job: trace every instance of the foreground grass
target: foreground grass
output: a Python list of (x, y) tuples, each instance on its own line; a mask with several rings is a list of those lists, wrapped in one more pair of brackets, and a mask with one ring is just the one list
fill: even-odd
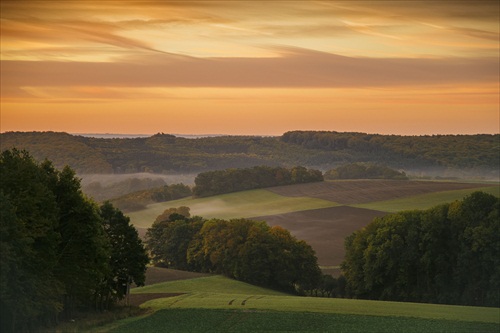
[(294, 312), (307, 312), (387, 316), (400, 316), (439, 319), (473, 321), (496, 323), (500, 321), (500, 309), (496, 308), (458, 306), (416, 303), (359, 300), (331, 298), (303, 297), (294, 296), (219, 276), (208, 276), (194, 279), (166, 282), (144, 287), (132, 289), (132, 293), (186, 293), (180, 296), (156, 299), (146, 302), (143, 306), (158, 310), (169, 308), (238, 309), (267, 310)]
[(307, 312), (299, 313), (294, 312), (217, 310), (195, 309), (165, 309), (156, 312), (151, 316), (117, 327), (110, 331), (118, 333), (155, 332), (286, 332), (448, 332), (452, 333), (469, 332), (498, 332), (498, 325), (489, 323), (481, 323), (463, 322), (402, 317), (383, 317), (337, 314), (311, 313)]
[(77, 312), (73, 314), (73, 319), (65, 321), (61, 321), (57, 326), (46, 328), (41, 328), (34, 331), (36, 333), (67, 333), (90, 332), (102, 332), (104, 327), (115, 327), (119, 323), (123, 323), (129, 321), (135, 321), (145, 315), (153, 312), (149, 309), (144, 307), (140, 308), (136, 306), (118, 306), (110, 310), (103, 312), (96, 312), (92, 311), (84, 312)]
[(132, 293), (185, 293), (179, 296), (153, 299), (140, 306), (151, 310), (151, 315), (117, 321), (109, 326), (101, 328), (99, 332), (157, 332), (161, 331), (176, 332), (498, 332), (500, 327), (500, 308), (490, 308), (430, 304), (304, 297), (292, 296), (219, 276), (211, 276), (193, 279), (167, 282), (133, 289)]
[(223, 294), (206, 292), (187, 294), (175, 297), (155, 299), (145, 303), (144, 306), (157, 310), (169, 308), (179, 308), (188, 309), (192, 308), (215, 309), (226, 309), (293, 312), (297, 313), (306, 312), (333, 314), (360, 315), (390, 317), (412, 317), (424, 319), (429, 319), (494, 323), (500, 324), (500, 310), (495, 308), (457, 306), (432, 304), (397, 302), (389, 302), (347, 299), (319, 298), (313, 297), (281, 296), (238, 294)]
[(431, 208), (437, 205), (451, 202), (456, 200), (460, 200), (472, 193), (477, 191), (481, 191), (500, 197), (500, 186), (491, 186), (487, 187), (481, 187), (473, 189), (456, 190), (450, 191), (436, 192), (427, 194), (419, 195), (398, 199), (374, 202), (362, 204), (355, 204), (350, 206), (359, 208), (363, 208), (393, 213), (405, 210), (412, 210), (417, 209), (422, 210)]
[(331, 201), (307, 197), (288, 197), (279, 195), (266, 190), (261, 189), (225, 194), (211, 197), (194, 199), (188, 198), (148, 205), (146, 209), (128, 214), (133, 224), (137, 227), (150, 227), (157, 216), (161, 214), (165, 209), (174, 207), (185, 206), (190, 207), (191, 215), (195, 215), (202, 216), (206, 218), (219, 218), (223, 219), (242, 218), (249, 218), (257, 216), (270, 215), (274, 215), (297, 211), (325, 208), (337, 206), (339, 205)]

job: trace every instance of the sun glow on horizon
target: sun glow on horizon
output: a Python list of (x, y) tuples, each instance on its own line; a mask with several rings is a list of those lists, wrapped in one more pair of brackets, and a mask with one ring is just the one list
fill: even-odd
[(269, 1), (264, 7), (261, 2), (246, 1), (228, 2), (220, 1), (200, 2), (156, 1), (123, 3), (88, 1), (83, 2), (21, 1), (6, 0), (1, 2), (1, 96), (0, 131), (41, 131), (50, 130), (80, 133), (147, 133), (278, 135), (294, 129), (348, 131), (388, 134), (468, 134), (500, 132), (499, 87), (499, 5), (496, 1), (458, 2), (451, 5), (448, 1), (378, 2), (319, 1), (315, 2)]

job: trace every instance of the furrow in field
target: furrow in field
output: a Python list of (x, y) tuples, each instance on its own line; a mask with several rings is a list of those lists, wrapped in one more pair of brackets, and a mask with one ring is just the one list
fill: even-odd
[(267, 190), (280, 195), (294, 197), (309, 197), (322, 199), (348, 205), (368, 203), (376, 201), (382, 201), (427, 194), (437, 192), (471, 189), (482, 188), (490, 186), (499, 186), (494, 184), (490, 185), (471, 183), (446, 182), (428, 181), (385, 180), (343, 180), (341, 181), (329, 181), (288, 186), (273, 187)]

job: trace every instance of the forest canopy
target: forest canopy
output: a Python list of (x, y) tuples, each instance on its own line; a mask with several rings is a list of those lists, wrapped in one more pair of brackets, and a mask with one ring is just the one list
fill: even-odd
[(500, 286), (500, 198), (481, 192), (475, 192), (462, 200), (423, 211), (406, 211), (378, 218), (362, 229), (354, 233), (346, 239), (346, 254), (342, 269), (346, 279), (349, 293), (356, 298), (484, 306), (500, 306), (499, 290)]
[(383, 135), (376, 134), (306, 131), (291, 131), (279, 137), (238, 136), (209, 137), (189, 139), (166, 134), (157, 134), (147, 138), (109, 139), (76, 136), (65, 133), (45, 132), (9, 132), (0, 134), (0, 144), (2, 150), (14, 148), (29, 150), (38, 161), (42, 161), (46, 158), (50, 159), (56, 167), (61, 168), (67, 164), (80, 174), (99, 173), (128, 173), (145, 172), (156, 173), (189, 172), (193, 173), (230, 168), (246, 168), (258, 165), (291, 167), (297, 165), (323, 170), (328, 170), (340, 165), (358, 162), (379, 164), (384, 162), (389, 168), (402, 169), (412, 169), (431, 168), (472, 170), (477, 169), (497, 175), (498, 159), (500, 155), (500, 134), (413, 136)]
[(205, 172), (199, 174), (195, 179), (195, 186), (193, 189), (193, 195), (197, 197), (203, 197), (246, 190), (284, 185), (296, 184), (323, 181), (323, 176), (320, 170), (307, 169), (304, 167), (298, 166), (290, 169), (279, 167), (256, 166), (252, 168), (229, 169)]
[(226, 220), (216, 219), (207, 220), (200, 217), (189, 217), (189, 211), (186, 206), (176, 209), (171, 209), (160, 215), (147, 232), (146, 243), (152, 257), (152, 262), (156, 265), (177, 269), (222, 274), (228, 277), (253, 284), (291, 292), (316, 288), (321, 280), (321, 274), (314, 251), (307, 243), (298, 240), (286, 230), (278, 226), (270, 227), (264, 222), (241, 219)]
[(105, 309), (124, 296), (128, 283), (144, 284), (146, 265), (149, 259), (135, 229), (121, 212), (108, 203), (99, 206), (82, 194), (80, 184), (72, 168), (66, 167), (59, 172), (48, 160), (38, 164), (27, 151), (5, 150), (0, 156), (0, 203), (1, 211), (0, 234), (1, 266), (0, 283), (0, 328), (2, 332), (30, 331), (42, 325), (52, 325), (58, 317), (70, 318), (76, 309)]

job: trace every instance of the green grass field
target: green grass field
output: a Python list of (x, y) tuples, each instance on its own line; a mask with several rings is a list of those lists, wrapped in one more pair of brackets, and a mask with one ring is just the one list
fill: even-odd
[(253, 294), (272, 296), (285, 296), (286, 294), (276, 291), (252, 285), (217, 275), (217, 276), (202, 277), (193, 279), (177, 280), (175, 281), (159, 283), (143, 287), (131, 289), (131, 293), (135, 294), (146, 293), (203, 293), (207, 291), (217, 294), (234, 294), (255, 295)]
[[(118, 321), (96, 331), (121, 333), (134, 332), (285, 332), (496, 332), (500, 332), (500, 308), (492, 308), (362, 300), (298, 297), (254, 286), (220, 276), (211, 276), (159, 283), (131, 290), (133, 294), (183, 293), (179, 296), (151, 299), (140, 306), (151, 310), (148, 315)], [(192, 214), (209, 218), (244, 218), (339, 206), (336, 202), (306, 197), (286, 197), (263, 190), (253, 190), (197, 199), (185, 199), (151, 205), (146, 210), (129, 214), (133, 223), (139, 227), (149, 227), (157, 216), (169, 207), (189, 206)], [(437, 192), (399, 199), (351, 205), (353, 207), (365, 208), (387, 212), (429, 208), (439, 204), (457, 200), (477, 190), (500, 196), (500, 185), (473, 189)]]
[(500, 309), (496, 308), (471, 307), (428, 304), (302, 297), (288, 295), (236, 281), (219, 276), (212, 276), (188, 280), (168, 282), (134, 289), (132, 293), (143, 293), (176, 292), (185, 294), (180, 296), (150, 300), (141, 306), (152, 308), (152, 313), (146, 316), (119, 321), (100, 331), (117, 332), (156, 332), (160, 331), (177, 332), (497, 332), (500, 327)]
[(173, 207), (186, 206), (190, 208), (192, 216), (197, 215), (206, 218), (220, 218), (224, 219), (241, 218), (248, 218), (256, 216), (273, 215), (296, 211), (333, 207), (339, 204), (325, 200), (306, 197), (289, 197), (278, 195), (266, 190), (254, 190), (225, 194), (211, 197), (194, 199), (188, 198), (148, 205), (147, 209), (140, 211), (127, 214), (130, 218), (132, 223), (137, 227), (150, 227), (158, 215), (160, 215), (165, 209)]
[(441, 332), (458, 333), (485, 332), (498, 333), (498, 325), (489, 323), (480, 323), (437, 320), (403, 317), (385, 317), (314, 313), (308, 312), (296, 313), (292, 312), (216, 310), (198, 309), (164, 309), (140, 320), (132, 321), (125, 325), (117, 327), (109, 332), (115, 333), (160, 332), (184, 332), (188, 333), (207, 332), (333, 332), (406, 332), (412, 333), (423, 332)]
[(388, 212), (396, 212), (406, 210), (413, 210), (417, 209), (419, 210), (428, 209), (437, 205), (451, 202), (462, 199), (469, 194), (477, 191), (481, 191), (492, 194), (500, 198), (500, 186), (491, 186), (489, 187), (485, 187), (473, 189), (437, 192), (427, 194), (419, 195), (398, 199), (360, 204), (349, 205), (358, 208), (363, 208)]

